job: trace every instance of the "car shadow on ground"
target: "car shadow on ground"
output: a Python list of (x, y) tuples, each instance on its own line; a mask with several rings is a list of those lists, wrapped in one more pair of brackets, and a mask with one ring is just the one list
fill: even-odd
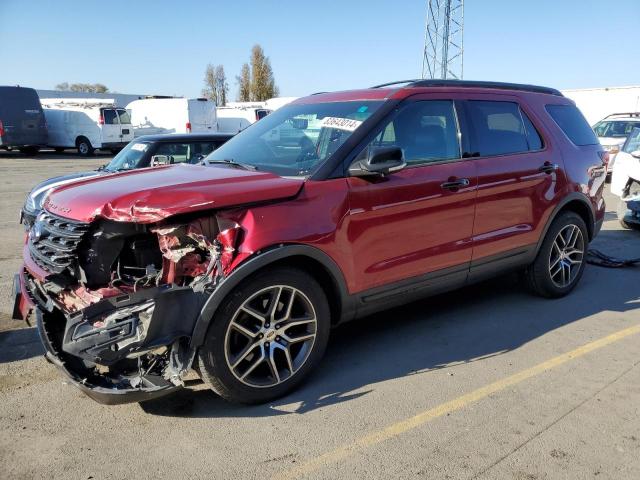
[[(144, 411), (153, 415), (186, 417), (253, 417), (300, 414), (319, 408), (352, 400), (375, 390), (377, 383), (410, 375), (422, 375), (427, 389), (433, 372), (459, 364), (481, 360), (511, 351), (549, 332), (603, 311), (622, 312), (639, 308), (640, 294), (633, 280), (638, 272), (604, 269), (590, 266), (578, 288), (567, 298), (552, 300), (539, 298), (528, 294), (516, 275), (509, 275), (443, 295), (421, 301), (349, 323), (333, 331), (327, 352), (316, 373), (300, 389), (268, 405), (248, 406), (230, 404), (205, 388), (181, 390), (174, 395), (140, 404)], [(604, 285), (609, 285), (606, 295), (602, 295)], [(546, 359), (531, 359), (532, 364)]]

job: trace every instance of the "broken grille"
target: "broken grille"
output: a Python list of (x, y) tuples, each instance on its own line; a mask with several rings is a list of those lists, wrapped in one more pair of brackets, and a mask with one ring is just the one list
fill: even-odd
[(79, 244), (89, 227), (88, 223), (77, 222), (53, 215), (47, 212), (42, 212), (30, 230), (28, 244), (32, 259), (42, 268), (48, 272), (58, 274), (70, 267), (77, 258), (77, 249)]

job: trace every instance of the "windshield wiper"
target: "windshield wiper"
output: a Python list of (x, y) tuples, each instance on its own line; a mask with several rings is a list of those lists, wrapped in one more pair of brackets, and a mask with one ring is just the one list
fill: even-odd
[(207, 165), (218, 164), (227, 165), (235, 168), (239, 168), (252, 171), (256, 171), (258, 169), (255, 166), (238, 162), (231, 159), (213, 160), (207, 160), (206, 158), (202, 160), (202, 164), (206, 166)]

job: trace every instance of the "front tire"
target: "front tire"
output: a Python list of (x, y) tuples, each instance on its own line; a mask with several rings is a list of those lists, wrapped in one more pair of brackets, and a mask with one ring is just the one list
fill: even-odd
[(573, 290), (583, 274), (586, 263), (586, 253), (588, 245), (588, 232), (584, 221), (576, 212), (567, 211), (559, 215), (550, 226), (535, 260), (528, 268), (525, 273), (526, 280), (531, 290), (538, 295), (549, 298), (557, 298), (565, 296)]
[(227, 400), (238, 403), (255, 404), (271, 401), (288, 393), (304, 381), (320, 361), (325, 351), (329, 336), (330, 324), (330, 313), (326, 294), (317, 282), (305, 272), (292, 268), (281, 267), (261, 272), (241, 284), (227, 296), (213, 318), (204, 342), (198, 353), (198, 371), (201, 377), (214, 391)]

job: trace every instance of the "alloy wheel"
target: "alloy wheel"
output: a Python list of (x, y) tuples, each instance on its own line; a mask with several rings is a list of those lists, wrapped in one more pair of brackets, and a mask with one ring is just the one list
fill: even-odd
[(276, 386), (286, 381), (298, 372), (308, 359), (315, 343), (317, 327), (317, 317), (311, 302), (303, 292), (293, 287), (284, 285), (276, 285), (258, 291), (245, 301), (237, 310), (227, 328), (225, 336), (225, 358), (229, 369), (238, 380), (248, 386), (262, 388)]
[(569, 224), (560, 230), (553, 242), (549, 259), (549, 273), (552, 281), (557, 287), (564, 288), (572, 284), (579, 272), (584, 260), (584, 254), (585, 244), (583, 235), (581, 229), (577, 226), (573, 224)]

